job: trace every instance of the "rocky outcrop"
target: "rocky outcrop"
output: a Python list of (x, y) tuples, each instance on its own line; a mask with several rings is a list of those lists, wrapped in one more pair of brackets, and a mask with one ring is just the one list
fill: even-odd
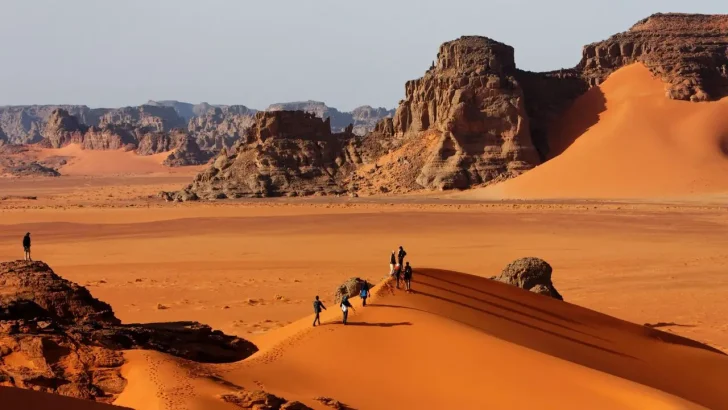
[(188, 124), (188, 129), (191, 134), (195, 136), (195, 140), (201, 149), (218, 153), (224, 148), (229, 148), (244, 136), (249, 128), (253, 125), (256, 111), (243, 106), (233, 106), (229, 107), (213, 107), (204, 114), (191, 119)]
[(359, 296), (362, 289), (365, 285), (370, 289), (374, 286), (365, 280), (355, 277), (349, 279), (337, 288), (336, 293), (335, 291), (334, 296), (336, 303), (340, 302), (344, 296), (352, 297)]
[(319, 118), (326, 119), (330, 119), (332, 132), (337, 133), (345, 132), (350, 125), (353, 126), (352, 132), (356, 135), (363, 136), (374, 129), (378, 121), (384, 118), (390, 117), (394, 114), (394, 110), (388, 110), (384, 108), (379, 108), (375, 109), (369, 106), (363, 106), (356, 108), (351, 112), (342, 112), (335, 108), (329, 107), (324, 102), (310, 101), (293, 102), (273, 104), (268, 107), (266, 111), (302, 111), (313, 114)]
[(353, 167), (344, 149), (349, 140), (354, 137), (350, 127), (346, 133), (336, 134), (331, 132), (329, 120), (324, 121), (312, 114), (296, 111), (257, 112), (254, 124), (230, 152), (224, 150), (213, 162), (208, 169), (199, 174), (185, 191), (201, 198), (210, 199), (257, 197), (342, 194), (346, 191), (345, 182)]
[(9, 143), (9, 139), (2, 129), (2, 127), (0, 127), (0, 146), (4, 145)]
[(516, 72), (512, 47), (484, 37), (463, 37), (441, 45), (437, 60), (423, 78), (407, 82), (405, 99), (401, 102), (393, 119), (381, 122), (373, 133), (367, 136), (360, 149), (361, 157), (365, 163), (380, 163), (384, 168), (377, 168), (364, 179), (389, 191), (399, 191), (417, 189), (462, 189), (517, 175), (539, 164), (539, 157), (532, 143), (523, 91), (515, 76)]
[(682, 100), (699, 101), (713, 100), (728, 96), (728, 15), (668, 14), (655, 14), (635, 24), (629, 31), (615, 35), (606, 40), (584, 46), (582, 59), (577, 68), (589, 85), (593, 86), (601, 83), (614, 71), (626, 65), (637, 62), (642, 63), (666, 83), (666, 95), (670, 98)]
[(174, 167), (200, 165), (207, 163), (212, 158), (213, 154), (209, 151), (205, 151), (201, 150), (195, 139), (186, 133), (182, 132), (179, 132), (175, 138), (179, 141), (174, 142), (175, 149), (165, 160), (163, 164), (170, 167)]
[(172, 107), (144, 105), (137, 107), (126, 107), (112, 110), (103, 115), (100, 119), (99, 126), (103, 127), (107, 125), (124, 125), (156, 131), (162, 132), (169, 131), (176, 128), (181, 128), (186, 126), (185, 120), (180, 117)]
[(67, 110), (59, 108), (54, 110), (49, 117), (45, 127), (43, 145), (52, 148), (58, 148), (72, 143), (79, 144), (83, 144), (84, 136), (89, 127), (79, 122), (77, 118), (71, 115)]
[(543, 295), (552, 297), (559, 300), (563, 300), (563, 298), (555, 288), (551, 280), (552, 272), (552, 267), (545, 261), (541, 259), (532, 257), (528, 257), (519, 259), (507, 265), (498, 277), (493, 277), (494, 280), (511, 285)]
[(255, 410), (312, 410), (311, 408), (297, 401), (289, 401), (261, 390), (249, 391), (241, 389), (233, 393), (219, 395), (222, 400), (239, 408)]
[(59, 277), (43, 262), (17, 262), (0, 263), (0, 368), (0, 385), (40, 390), (80, 398), (111, 402), (121, 393), (126, 383), (119, 369), (124, 362), (121, 351), (127, 349), (146, 349), (157, 350), (191, 360), (216, 363), (237, 361), (252, 355), (257, 349), (253, 344), (194, 322), (139, 325), (122, 325), (108, 304), (94, 298), (85, 288)]
[(92, 109), (86, 106), (72, 105), (33, 105), (31, 106), (8, 106), (0, 107), (0, 128), (3, 128), (8, 137), (8, 141), (13, 144), (30, 144), (40, 142), (43, 138), (43, 133), (48, 119), (55, 110), (62, 109), (68, 112), (85, 124), (94, 125), (98, 124), (100, 117), (108, 110), (104, 109)]

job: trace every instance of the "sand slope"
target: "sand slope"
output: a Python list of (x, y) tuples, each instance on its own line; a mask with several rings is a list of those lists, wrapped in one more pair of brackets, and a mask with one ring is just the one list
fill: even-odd
[(579, 98), (554, 127), (549, 138), (555, 158), (515, 179), (461, 195), (473, 198), (604, 198), (672, 197), (728, 191), (728, 179), (724, 178), (728, 170), (728, 98), (716, 102), (698, 103), (670, 100), (665, 95), (665, 85), (658, 79), (652, 77), (648, 69), (639, 63), (622, 68), (613, 74), (599, 87), (594, 88)]
[[(311, 316), (258, 340), (262, 352), (237, 364), (199, 366), (158, 355), (142, 357), (133, 354), (127, 367), (140, 374), (152, 372), (153, 387), (131, 382), (117, 403), (140, 409), (161, 409), (159, 400), (174, 391), (176, 401), (183, 400), (188, 409), (232, 408), (227, 404), (212, 399), (227, 388), (260, 389), (316, 407), (315, 396), (329, 396), (358, 409), (389, 408), (568, 408), (612, 409), (623, 408), (723, 408), (728, 405), (722, 381), (728, 377), (728, 357), (693, 341), (625, 322), (605, 315), (474, 276), (445, 271), (418, 269), (413, 294), (406, 294), (385, 284), (377, 289), (371, 306), (362, 308), (356, 299), (357, 311), (346, 328), (340, 324), (340, 310), (330, 305), (321, 328), (310, 328)], [(180, 387), (178, 374), (192, 375)], [(155, 399), (144, 396), (155, 392)]]

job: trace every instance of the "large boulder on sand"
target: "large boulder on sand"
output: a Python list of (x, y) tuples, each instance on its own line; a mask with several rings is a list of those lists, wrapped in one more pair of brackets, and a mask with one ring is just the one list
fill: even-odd
[(373, 285), (364, 280), (357, 277), (349, 279), (337, 288), (335, 295), (335, 300), (338, 305), (342, 299), (344, 295), (348, 295), (350, 298), (359, 295), (364, 284), (368, 285), (369, 289), (371, 289)]
[(527, 257), (516, 260), (505, 267), (500, 276), (491, 278), (492, 279), (543, 295), (549, 296), (559, 300), (563, 300), (563, 298), (555, 288), (551, 280), (552, 268), (547, 262), (541, 259), (533, 257)]

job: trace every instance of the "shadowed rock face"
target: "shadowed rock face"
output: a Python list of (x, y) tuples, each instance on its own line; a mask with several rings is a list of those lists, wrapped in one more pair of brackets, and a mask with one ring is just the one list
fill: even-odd
[(199, 174), (185, 192), (195, 194), (188, 196), (209, 199), (308, 195), (319, 194), (324, 195), (345, 193), (345, 179), (353, 168), (346, 156), (345, 145), (354, 137), (350, 128), (346, 134), (332, 134), (328, 120), (324, 121), (312, 114), (296, 111), (276, 111), (256, 113), (255, 123), (229, 154), (226, 149), (215, 159), (208, 169)]
[[(160, 351), (191, 360), (207, 362), (229, 362), (241, 360), (253, 354), (258, 349), (248, 341), (213, 330), (209, 327), (195, 322), (122, 325), (108, 304), (94, 298), (85, 288), (58, 276), (43, 262), (16, 262), (0, 263), (0, 385), (33, 389), (80, 398), (112, 402), (127, 384), (119, 372), (124, 360), (120, 350), (131, 349), (147, 349)], [(5, 360), (11, 354), (14, 360)]]
[(518, 287), (536, 293), (552, 297), (559, 300), (563, 300), (563, 298), (554, 287), (551, 280), (552, 270), (551, 266), (546, 262), (538, 258), (528, 257), (516, 260), (505, 267), (500, 276), (491, 278), (497, 281)]

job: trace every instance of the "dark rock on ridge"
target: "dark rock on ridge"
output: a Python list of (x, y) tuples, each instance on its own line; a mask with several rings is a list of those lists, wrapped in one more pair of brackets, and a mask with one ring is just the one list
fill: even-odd
[(384, 108), (373, 108), (370, 106), (363, 106), (355, 108), (352, 112), (342, 112), (335, 108), (329, 107), (324, 102), (310, 101), (293, 102), (273, 104), (268, 107), (266, 111), (302, 111), (313, 114), (322, 119), (330, 119), (332, 132), (337, 133), (345, 132), (349, 125), (353, 126), (352, 132), (356, 135), (361, 136), (365, 135), (373, 130), (379, 120), (394, 116), (394, 110), (388, 110)]
[(551, 280), (552, 268), (547, 262), (541, 259), (532, 257), (527, 257), (516, 260), (505, 267), (500, 276), (491, 278), (500, 282), (519, 287), (519, 288), (543, 295), (552, 297), (559, 300), (563, 300), (563, 298), (555, 288)]

